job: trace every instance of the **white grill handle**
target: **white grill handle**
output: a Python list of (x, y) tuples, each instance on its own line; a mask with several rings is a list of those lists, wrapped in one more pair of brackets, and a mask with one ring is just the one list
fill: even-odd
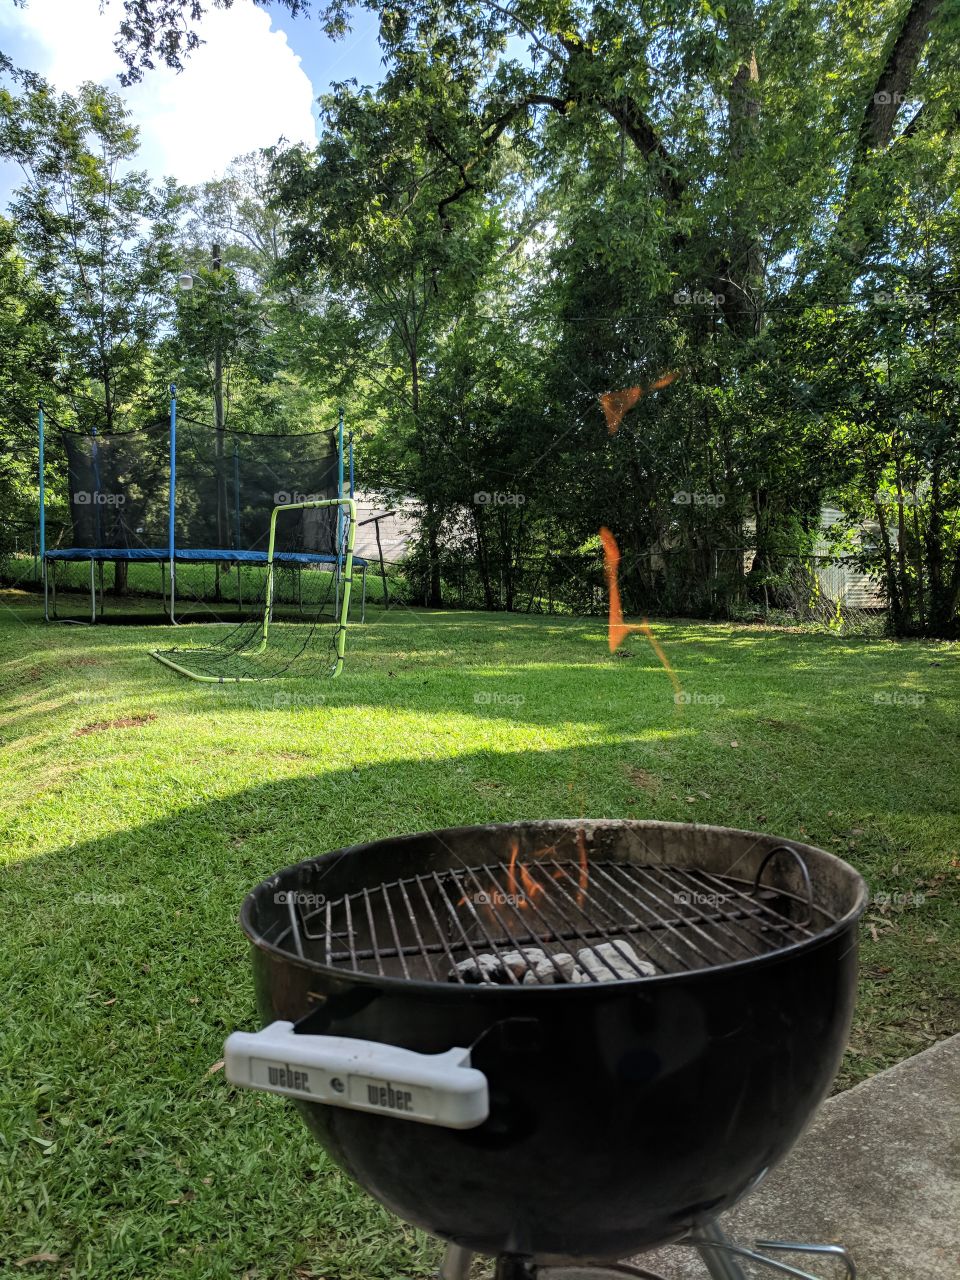
[(236, 1085), (304, 1100), (455, 1129), (468, 1129), (482, 1124), (489, 1114), (488, 1085), (483, 1073), (470, 1065), (470, 1049), (456, 1048), (432, 1056), (381, 1043), (341, 1037), (294, 1033), (292, 1022), (276, 1021), (257, 1033), (234, 1032), (226, 1040), (224, 1054), (226, 1077)]

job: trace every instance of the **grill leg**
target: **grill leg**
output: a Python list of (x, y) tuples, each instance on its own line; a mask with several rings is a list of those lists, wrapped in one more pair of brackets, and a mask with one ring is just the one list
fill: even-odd
[(536, 1269), (531, 1260), (520, 1255), (504, 1254), (497, 1257), (494, 1280), (536, 1280)]
[(729, 1251), (731, 1243), (716, 1223), (712, 1223), (699, 1231), (696, 1238), (691, 1241), (697, 1249), (712, 1280), (748, 1280), (733, 1253)]
[(795, 1277), (799, 1280), (820, 1280), (806, 1271), (756, 1250), (804, 1253), (821, 1258), (832, 1258), (844, 1265), (847, 1280), (856, 1280), (857, 1272), (853, 1260), (845, 1249), (838, 1245), (819, 1245), (793, 1242), (771, 1241), (757, 1241), (755, 1250), (739, 1246), (730, 1241), (717, 1224), (713, 1223), (700, 1231), (688, 1242), (696, 1247), (713, 1280), (747, 1280), (737, 1260), (742, 1257), (783, 1275)]
[(447, 1244), (438, 1273), (438, 1280), (467, 1280), (474, 1255), (469, 1249), (453, 1244)]

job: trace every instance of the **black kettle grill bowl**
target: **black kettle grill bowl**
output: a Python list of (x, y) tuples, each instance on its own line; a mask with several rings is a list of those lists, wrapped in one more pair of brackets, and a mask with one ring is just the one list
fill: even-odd
[[(728, 1209), (788, 1152), (833, 1082), (848, 1035), (855, 997), (857, 924), (867, 902), (866, 884), (851, 867), (824, 851), (791, 842), (800, 859), (775, 851), (782, 839), (725, 828), (649, 822), (582, 820), (458, 828), (388, 839), (324, 855), (284, 870), (257, 887), (242, 905), (242, 926), (252, 941), (258, 1007), (263, 1022), (308, 1020), (309, 1032), (379, 1041), (428, 1054), (465, 1046), (490, 1083), (490, 1117), (476, 1129), (456, 1130), (312, 1103), (295, 1103), (315, 1137), (348, 1175), (398, 1216), (445, 1240), (488, 1255), (515, 1254), (548, 1260), (621, 1258), (682, 1236)], [(336, 897), (429, 871), (500, 862), (515, 839), (522, 858), (549, 846), (571, 861), (586, 847), (591, 861), (697, 868), (751, 882), (770, 853), (761, 883), (784, 891), (798, 918), (811, 888), (815, 923), (804, 940), (745, 960), (629, 981), (558, 986), (484, 986), (415, 980), (347, 970), (292, 946), (288, 894)]]

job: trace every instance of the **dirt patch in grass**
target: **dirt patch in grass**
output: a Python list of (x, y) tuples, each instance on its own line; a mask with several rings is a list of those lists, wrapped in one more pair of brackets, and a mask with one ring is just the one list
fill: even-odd
[(662, 784), (659, 778), (644, 768), (631, 768), (627, 770), (627, 775), (631, 783), (636, 787), (650, 794), (654, 794), (658, 792)]
[(122, 729), (140, 727), (158, 719), (154, 713), (124, 717), (106, 721), (98, 721), (82, 726), (74, 731), (74, 736), (84, 736), (113, 729)]

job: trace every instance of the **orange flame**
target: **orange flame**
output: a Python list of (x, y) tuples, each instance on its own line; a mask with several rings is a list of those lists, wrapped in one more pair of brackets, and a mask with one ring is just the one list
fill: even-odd
[(615, 538), (608, 528), (602, 527), (599, 534), (604, 550), (604, 565), (609, 597), (609, 615), (608, 636), (610, 652), (615, 652), (631, 632), (638, 632), (646, 637), (678, 694), (682, 691), (681, 685), (663, 649), (645, 618), (638, 624), (624, 624), (618, 578), (620, 554)]
[[(516, 839), (511, 846), (507, 880), (508, 893), (520, 909), (525, 909), (544, 893), (544, 885), (535, 878), (519, 860), (519, 847)], [(582, 906), (589, 880), (588, 861), (585, 833), (580, 830), (577, 837), (578, 858), (577, 895), (577, 906)], [(537, 859), (541, 859), (556, 852), (556, 845), (538, 851), (533, 855)], [(554, 881), (570, 877), (565, 868), (559, 867), (551, 874)], [(518, 893), (518, 882), (523, 894)]]
[(582, 907), (589, 881), (588, 860), (585, 832), (580, 829), (577, 836), (578, 859), (579, 865), (579, 879), (577, 899), (577, 907)]
[(637, 386), (601, 394), (599, 398), (607, 424), (609, 435), (616, 434), (627, 412), (635, 406), (643, 396), (664, 388), (672, 383), (678, 375), (677, 371), (669, 371), (645, 387)]
[[(520, 909), (526, 909), (544, 889), (527, 870), (523, 863), (518, 866), (519, 850), (519, 842), (515, 839), (512, 844), (508, 868), (507, 884), (509, 896)], [(519, 888), (522, 894), (518, 889), (518, 869), (519, 871)]]

